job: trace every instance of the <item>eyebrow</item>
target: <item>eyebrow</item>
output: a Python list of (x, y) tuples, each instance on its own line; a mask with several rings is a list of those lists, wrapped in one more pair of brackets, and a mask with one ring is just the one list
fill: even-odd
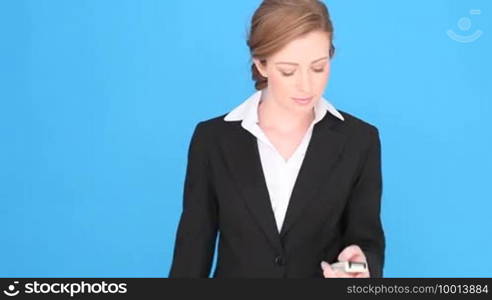
[[(297, 66), (298, 65), (297, 63), (289, 62), (278, 62), (276, 63), (275, 64), (275, 65), (280, 64), (285, 64)], [(316, 62), (320, 61), (324, 59), (326, 59), (329, 57), (327, 56), (325, 57), (324, 57), (317, 59), (313, 61), (312, 61), (311, 65), (312, 64)]]

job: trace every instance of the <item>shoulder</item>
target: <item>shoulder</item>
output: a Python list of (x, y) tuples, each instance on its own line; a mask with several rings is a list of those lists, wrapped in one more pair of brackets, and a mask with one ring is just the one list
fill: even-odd
[(227, 115), (225, 114), (218, 116), (198, 122), (196, 126), (196, 130), (198, 130), (206, 134), (219, 133), (224, 131), (228, 129), (232, 123), (239, 123), (241, 122), (229, 121), (225, 121), (224, 118)]
[(349, 113), (341, 110), (338, 111), (343, 115), (344, 119), (344, 124), (345, 130), (355, 133), (368, 134), (375, 134), (378, 132), (378, 128), (373, 124)]
[(376, 125), (370, 123), (354, 115), (341, 110), (338, 111), (343, 115), (345, 121), (338, 122), (339, 126), (335, 126), (334, 130), (344, 135), (346, 138), (349, 144), (356, 148), (361, 149), (366, 149), (374, 145), (378, 145), (380, 142), (379, 131)]
[(344, 118), (343, 125), (340, 130), (347, 134), (360, 136), (361, 135), (365, 135), (376, 136), (380, 133), (376, 125), (370, 123), (345, 111), (339, 110)]
[(224, 118), (227, 114), (222, 115), (200, 121), (196, 124), (195, 129), (193, 135), (201, 140), (206, 143), (215, 143), (219, 139), (224, 136), (225, 136), (235, 128), (241, 128), (241, 121), (225, 121)]

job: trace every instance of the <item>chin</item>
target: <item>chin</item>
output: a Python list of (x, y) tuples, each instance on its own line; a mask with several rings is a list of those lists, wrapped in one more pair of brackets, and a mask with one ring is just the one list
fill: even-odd
[(303, 106), (295, 105), (290, 108), (290, 109), (294, 114), (303, 115), (308, 114), (313, 111), (313, 107), (315, 107), (311, 105), (307, 106)]

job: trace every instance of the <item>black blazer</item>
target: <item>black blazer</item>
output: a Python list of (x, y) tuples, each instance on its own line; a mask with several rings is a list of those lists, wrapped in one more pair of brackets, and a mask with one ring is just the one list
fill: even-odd
[(169, 278), (209, 277), (217, 235), (219, 233), (217, 265), (212, 277), (273, 278), (294, 278), (323, 277), (320, 264), (322, 260), (332, 263), (336, 261), (339, 253), (347, 246), (353, 244), (359, 245), (367, 258), (371, 277), (383, 277), (385, 238), (380, 219), (380, 208), (382, 188), (379, 135), (377, 128), (341, 110), (345, 122), (328, 113), (314, 126), (312, 136), (292, 192), (284, 222), (280, 234), (277, 229), (261, 164), (256, 138), (241, 126), (241, 121), (223, 121), (225, 115), (199, 123), (195, 129), (190, 144), (184, 190), (183, 208), (176, 235), (174, 253)]

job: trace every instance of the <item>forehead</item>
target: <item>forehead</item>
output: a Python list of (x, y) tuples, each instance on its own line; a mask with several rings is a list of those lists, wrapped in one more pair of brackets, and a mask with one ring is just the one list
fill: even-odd
[(313, 31), (290, 42), (271, 57), (272, 63), (283, 61), (298, 63), (305, 63), (310, 64), (314, 60), (328, 55), (329, 53), (330, 45), (329, 34), (321, 31)]

